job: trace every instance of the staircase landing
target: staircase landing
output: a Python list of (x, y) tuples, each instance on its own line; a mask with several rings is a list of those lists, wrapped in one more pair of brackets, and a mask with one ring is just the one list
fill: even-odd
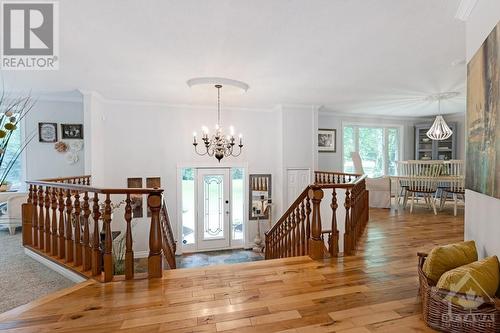
[(120, 282), (104, 284), (89, 281), (56, 293), (0, 315), (0, 329), (22, 332), (115, 332), (221, 332), (337, 332), (431, 332), (420, 319), (420, 305), (417, 297), (416, 252), (429, 250), (433, 245), (461, 241), (463, 233), (463, 216), (453, 217), (449, 211), (436, 216), (425, 210), (418, 210), (412, 215), (386, 210), (370, 210), (371, 218), (356, 256), (314, 262), (308, 256), (238, 264), (165, 271), (163, 279)]

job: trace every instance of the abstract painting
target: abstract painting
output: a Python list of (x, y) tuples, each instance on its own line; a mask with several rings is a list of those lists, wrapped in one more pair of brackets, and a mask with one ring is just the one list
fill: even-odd
[(492, 31), (469, 63), (467, 70), (467, 124), (466, 177), (466, 188), (478, 192), (500, 199), (500, 22)]

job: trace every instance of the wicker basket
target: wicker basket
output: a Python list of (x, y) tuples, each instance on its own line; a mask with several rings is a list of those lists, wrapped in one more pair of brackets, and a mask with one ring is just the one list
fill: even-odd
[[(489, 333), (500, 332), (500, 300), (497, 299), (491, 300), (483, 298), (475, 298), (483, 303), (476, 309), (466, 309), (450, 302), (445, 298), (450, 292), (446, 290), (437, 288), (434, 283), (426, 277), (422, 270), (427, 254), (423, 253), (418, 253), (419, 259), (418, 270), (420, 285), (420, 292), (422, 304), (423, 319), (428, 326), (439, 331), (456, 333), (461, 332), (466, 333), (485, 332)], [(466, 300), (465, 294), (456, 293), (452, 296)]]

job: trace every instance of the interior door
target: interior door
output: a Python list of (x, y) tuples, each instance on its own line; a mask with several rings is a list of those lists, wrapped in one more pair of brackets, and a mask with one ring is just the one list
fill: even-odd
[(292, 203), (293, 203), (306, 187), (311, 184), (310, 179), (310, 169), (287, 169), (287, 207)]
[(198, 250), (215, 249), (222, 249), (230, 247), (230, 169), (219, 168), (217, 169), (198, 169), (198, 183), (197, 236)]

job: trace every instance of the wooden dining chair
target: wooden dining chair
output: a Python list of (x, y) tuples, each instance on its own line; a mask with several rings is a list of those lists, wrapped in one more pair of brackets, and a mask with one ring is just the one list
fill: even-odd
[(457, 214), (457, 210), (459, 195), (464, 203), (465, 201), (465, 177), (458, 175), (460, 176), (454, 176), (454, 179), (450, 181), (450, 187), (442, 188), (442, 192), (440, 200), (440, 210), (442, 210), (446, 201), (451, 193), (454, 203), (454, 216), (458, 215)]
[(433, 209), (435, 216), (437, 213), (434, 194), (437, 192), (437, 178), (442, 171), (442, 169), (439, 164), (427, 163), (415, 163), (410, 165), (410, 174), (407, 179), (408, 183), (404, 199), (404, 207), (406, 207), (410, 194), (411, 194), (410, 214), (412, 213), (416, 195), (421, 194), (424, 198), (428, 206)]

